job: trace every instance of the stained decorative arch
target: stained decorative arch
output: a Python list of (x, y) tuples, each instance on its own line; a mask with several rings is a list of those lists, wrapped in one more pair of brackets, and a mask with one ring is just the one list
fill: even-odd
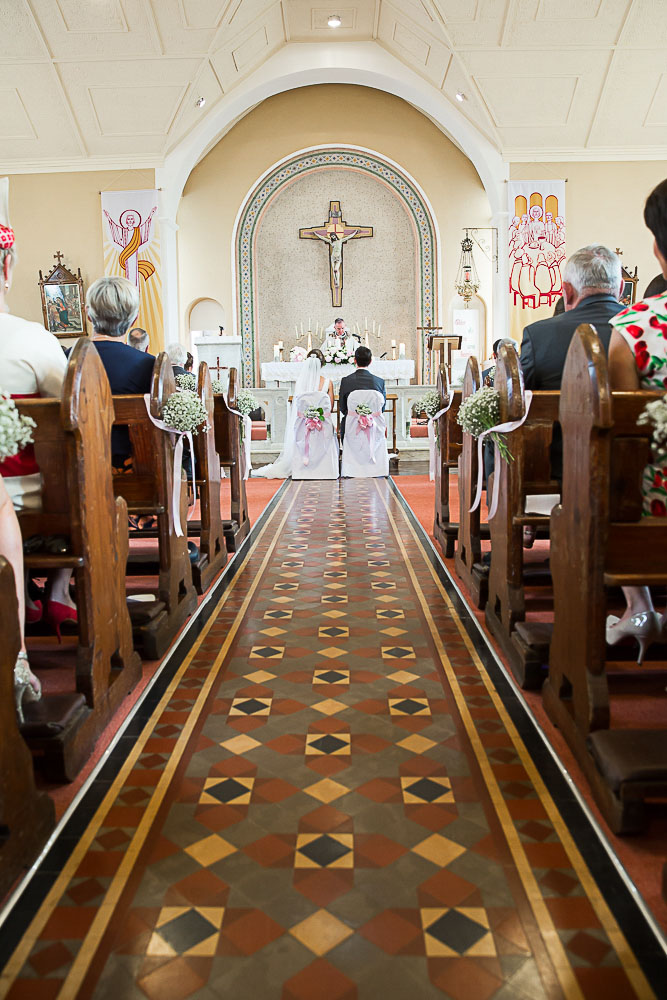
[[(427, 199), (415, 181), (395, 163), (375, 152), (354, 147), (338, 145), (302, 150), (282, 160), (267, 171), (248, 194), (237, 217), (234, 242), (235, 279), (237, 283), (237, 311), (238, 331), (242, 339), (242, 376), (244, 385), (258, 384), (257, 347), (254, 328), (256, 289), (254, 251), (259, 222), (267, 205), (280, 190), (304, 174), (327, 167), (345, 168), (370, 174), (391, 188), (404, 205), (413, 222), (416, 231), (419, 266), (418, 285), (418, 325), (437, 324), (438, 308), (439, 245), (437, 225)], [(417, 357), (417, 374), (421, 382), (429, 382), (428, 359), (422, 350)]]

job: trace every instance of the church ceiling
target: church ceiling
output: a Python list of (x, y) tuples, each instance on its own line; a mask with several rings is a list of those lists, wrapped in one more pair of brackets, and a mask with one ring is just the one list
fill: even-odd
[[(361, 0), (315, 6), (311, 0), (5, 0), (0, 6), (0, 137), (3, 147), (1, 170), (46, 169), (124, 164), (158, 166), (166, 155), (241, 82), (287, 45), (298, 67), (299, 43), (377, 43), (448, 99), (510, 160), (667, 156), (667, 0)], [(341, 27), (332, 31), (326, 21), (333, 11), (341, 17)]]

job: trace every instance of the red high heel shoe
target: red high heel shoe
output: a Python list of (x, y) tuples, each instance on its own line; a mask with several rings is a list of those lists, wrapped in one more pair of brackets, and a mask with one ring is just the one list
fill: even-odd
[(33, 602), (34, 606), (30, 608), (26, 603), (25, 612), (25, 621), (30, 624), (34, 624), (42, 620), (43, 614), (43, 606), (41, 601), (37, 600)]
[(78, 616), (77, 609), (53, 600), (47, 600), (44, 617), (45, 622), (55, 629), (59, 644), (62, 642), (61, 631), (61, 627), (63, 623), (68, 622), (74, 624), (78, 624)]

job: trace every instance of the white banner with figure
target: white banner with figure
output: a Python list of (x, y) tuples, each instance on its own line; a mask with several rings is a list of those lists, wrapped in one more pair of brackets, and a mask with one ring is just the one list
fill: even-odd
[(125, 276), (138, 287), (140, 294), (140, 311), (135, 325), (147, 330), (150, 338), (150, 353), (156, 353), (163, 348), (163, 323), (160, 257), (160, 243), (156, 216), (158, 208), (158, 192), (153, 189), (135, 191), (110, 191), (101, 193), (104, 247), (104, 267), (106, 275)]
[(509, 269), (509, 285), (513, 332), (517, 333), (525, 325), (552, 314), (555, 304), (563, 292), (561, 271), (566, 258), (565, 180), (544, 180), (540, 181), (510, 181), (508, 185), (510, 223), (508, 237)]

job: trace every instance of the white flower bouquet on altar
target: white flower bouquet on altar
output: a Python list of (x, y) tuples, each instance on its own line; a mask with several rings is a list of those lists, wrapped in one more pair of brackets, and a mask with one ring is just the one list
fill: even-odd
[(0, 462), (12, 457), (28, 444), (33, 441), (32, 430), (36, 425), (32, 418), (20, 415), (15, 403), (8, 393), (0, 392)]
[(355, 348), (353, 343), (348, 346), (344, 345), (336, 348), (328, 348), (323, 351), (326, 363), (338, 365), (352, 364), (354, 360)]
[(298, 345), (294, 345), (290, 350), (290, 362), (301, 362), (305, 361), (307, 354), (307, 350), (303, 347)]
[[(484, 386), (462, 402), (456, 419), (465, 432), (476, 438), (498, 424), (500, 420), (500, 394), (496, 388)], [(510, 452), (503, 434), (493, 433), (491, 437), (497, 445), (501, 457), (506, 461), (512, 461), (513, 457)]]

